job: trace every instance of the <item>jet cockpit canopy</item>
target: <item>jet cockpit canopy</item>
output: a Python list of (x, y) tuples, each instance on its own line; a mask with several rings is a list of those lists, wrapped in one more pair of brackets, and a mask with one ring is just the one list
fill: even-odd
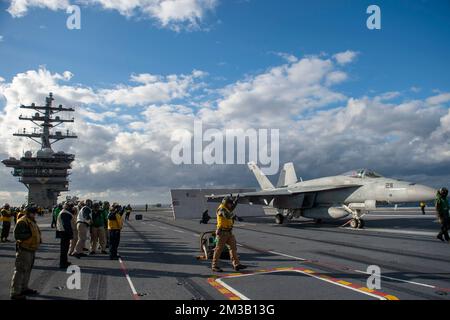
[(366, 169), (356, 169), (358, 170), (354, 170), (341, 174), (344, 176), (346, 176), (356, 178), (366, 178), (364, 177), (371, 178), (379, 178), (383, 176), (379, 174), (372, 170)]

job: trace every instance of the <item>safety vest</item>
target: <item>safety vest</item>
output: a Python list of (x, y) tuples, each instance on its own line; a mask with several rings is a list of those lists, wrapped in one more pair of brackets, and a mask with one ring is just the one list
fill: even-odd
[(11, 215), (12, 217), (11, 211), (6, 209), (2, 209), (1, 212), (2, 221), (5, 222), (11, 222)]
[(38, 226), (35, 221), (32, 220), (25, 216), (21, 218), (20, 218), (17, 224), (22, 223), (26, 223), (29, 228), (31, 232), (31, 237), (25, 240), (17, 240), (18, 246), (27, 250), (34, 251), (36, 251), (37, 250), (41, 242), (41, 234)]
[(437, 196), (436, 199), (436, 206), (437, 212), (439, 216), (447, 216), (448, 218), (449, 212), (449, 205), (447, 197), (444, 198), (440, 196)]
[(91, 223), (92, 219), (91, 215), (92, 211), (89, 207), (85, 206), (79, 212), (77, 218), (77, 223), (84, 223), (89, 225)]
[(19, 211), (21, 212), (18, 212), (16, 220), (18, 221), (19, 220), (24, 216), (25, 216), (25, 212), (23, 211)]
[(122, 216), (116, 212), (115, 217), (117, 219), (113, 220), (108, 219), (108, 230), (121, 230), (123, 225), (122, 218)]
[(222, 204), (218, 207), (217, 212), (217, 229), (230, 230), (233, 228), (234, 223), (234, 219), (225, 217), (226, 216), (220, 212), (222, 211), (226, 211), (227, 213), (231, 213), (228, 209), (224, 204)]
[(68, 214), (72, 216), (70, 212), (64, 209), (61, 211), (60, 211), (56, 221), (56, 227), (57, 231), (61, 232), (65, 232), (66, 231), (63, 224), (62, 219), (62, 215), (64, 214)]
[(56, 220), (58, 217), (58, 216), (62, 210), (58, 207), (55, 207), (53, 210), (52, 214), (54, 219)]

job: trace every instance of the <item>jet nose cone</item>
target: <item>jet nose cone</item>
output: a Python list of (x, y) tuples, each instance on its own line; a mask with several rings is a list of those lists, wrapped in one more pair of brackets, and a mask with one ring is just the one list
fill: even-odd
[(409, 197), (414, 201), (427, 201), (435, 199), (437, 191), (438, 190), (422, 185), (414, 185), (409, 188), (408, 193)]

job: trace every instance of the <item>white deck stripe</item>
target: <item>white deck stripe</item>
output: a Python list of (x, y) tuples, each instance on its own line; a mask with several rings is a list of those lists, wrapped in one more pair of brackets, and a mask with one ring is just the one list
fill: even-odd
[[(408, 283), (425, 287), (433, 288), (437, 288), (434, 286), (422, 283), (395, 278), (381, 275), (382, 278), (385, 278), (398, 281), (404, 282)], [(274, 251), (267, 251), (273, 254), (291, 258), (298, 260), (307, 261), (307, 260), (302, 258), (285, 254), (276, 252)], [(352, 270), (355, 272), (360, 273), (367, 274), (369, 273), (359, 270)]]
[(306, 259), (290, 255), (281, 253), (274, 251), (267, 251), (270, 253), (281, 256), (290, 258), (301, 261), (306, 261)]
[(398, 217), (405, 218), (410, 218), (427, 219), (435, 219), (437, 218), (433, 215), (415, 215), (397, 214), (369, 214), (366, 216), (371, 217), (390, 217), (394, 218)]
[(239, 297), (242, 300), (250, 300), (250, 299), (235, 289), (225, 283), (220, 279), (216, 279), (216, 282), (220, 283), (220, 284), (235, 295)]
[(397, 230), (391, 229), (371, 228), (358, 229), (350, 228), (347, 227), (342, 229), (357, 231), (369, 231), (386, 233), (399, 234), (419, 235), (424, 236), (436, 236), (437, 233), (433, 232), (422, 231), (414, 230)]
[[(384, 278), (393, 280), (403, 282), (420, 286), (431, 288), (435, 289), (436, 287), (432, 285), (425, 284), (417, 282), (405, 280), (403, 279), (396, 278), (380, 275), (381, 278)], [(371, 274), (364, 271), (358, 270), (353, 270), (356, 272), (364, 274), (371, 275)]]
[[(332, 284), (364, 294), (375, 298), (381, 300), (388, 300), (381, 296), (373, 294), (369, 292), (363, 291), (359, 289), (347, 286), (334, 281), (329, 280), (309, 273), (299, 270), (273, 270), (265, 272), (254, 273), (250, 274), (243, 274), (224, 277), (216, 280), (218, 282), (222, 285), (227, 289), (244, 300), (250, 300), (250, 299), (235, 289), (224, 283), (223, 280), (233, 278), (253, 276), (264, 274), (283, 272), (297, 272)], [(241, 297), (246, 297), (244, 298)]]
[(120, 257), (119, 260), (118, 258), (119, 262), (122, 266), (122, 270), (124, 271), (125, 275), (130, 287), (133, 294), (136, 298), (138, 295), (138, 294), (130, 277), (128, 274), (127, 270), (123, 261)]

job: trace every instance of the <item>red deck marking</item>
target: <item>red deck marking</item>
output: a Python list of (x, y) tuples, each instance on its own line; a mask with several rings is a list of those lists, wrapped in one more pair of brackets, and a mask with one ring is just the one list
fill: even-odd
[(335, 283), (340, 286), (351, 288), (363, 294), (374, 296), (387, 300), (399, 300), (398, 298), (392, 295), (381, 292), (376, 290), (372, 290), (366, 287), (364, 287), (342, 280), (331, 277), (325, 274), (321, 274), (309, 269), (292, 267), (287, 267), (285, 268), (275, 268), (258, 270), (253, 272), (234, 273), (222, 275), (214, 276), (207, 279), (208, 283), (215, 288), (222, 294), (226, 297), (231, 300), (242, 300), (239, 296), (223, 286), (223, 285), (216, 281), (218, 280), (261, 274), (266, 273), (270, 273), (288, 271), (299, 272), (330, 282)]

